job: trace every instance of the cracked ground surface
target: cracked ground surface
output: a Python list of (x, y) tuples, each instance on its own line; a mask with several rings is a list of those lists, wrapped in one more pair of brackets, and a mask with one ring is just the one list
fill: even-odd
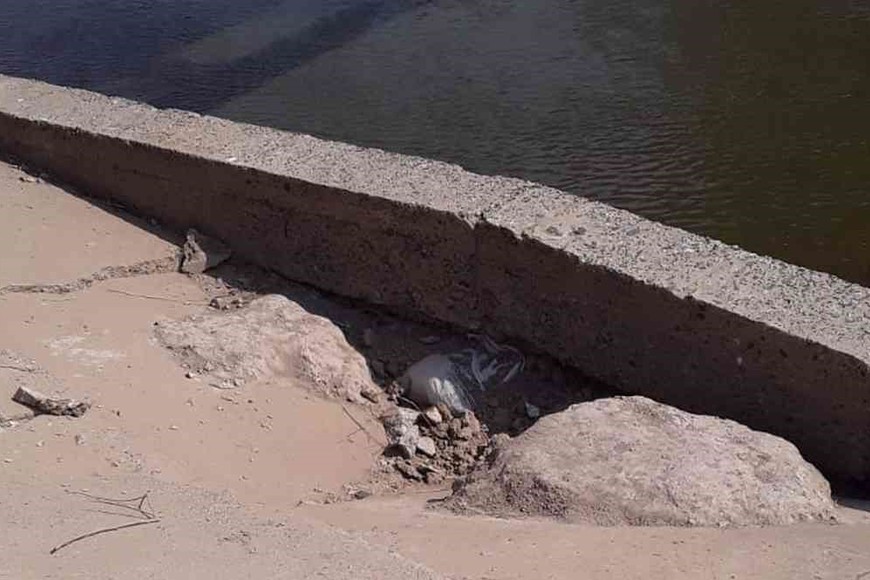
[[(176, 273), (177, 239), (147, 223), (106, 209), (28, 176), (10, 165), (0, 164), (0, 352), (0, 413), (17, 424), (0, 428), (1, 579), (60, 578), (467, 578), (494, 579), (549, 578), (776, 579), (813, 578), (852, 579), (870, 570), (870, 516), (862, 504), (839, 508), (840, 525), (813, 524), (744, 530), (645, 528), (596, 528), (537, 521), (514, 521), (452, 516), (426, 509), (426, 500), (446, 494), (441, 490), (326, 505), (317, 499), (365, 476), (380, 446), (368, 439), (338, 406), (288, 384), (253, 384), (236, 391), (218, 391), (192, 378), (151, 338), (154, 321), (185, 316), (206, 308), (210, 297), (201, 280)], [(134, 497), (147, 491), (160, 523), (83, 540), (49, 557), (50, 548), (83, 533), (126, 521), (97, 508), (74, 491), (109, 497)], [(88, 397), (95, 405), (83, 418), (32, 417), (9, 399), (22, 380), (65, 397)], [(377, 433), (375, 420), (358, 413), (355, 418)]]

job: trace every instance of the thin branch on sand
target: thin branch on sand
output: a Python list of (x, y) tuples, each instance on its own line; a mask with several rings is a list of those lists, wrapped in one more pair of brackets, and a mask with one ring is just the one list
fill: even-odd
[(364, 432), (370, 441), (376, 446), (380, 447), (380, 444), (376, 438), (367, 430), (365, 426), (352, 415), (344, 405), (340, 405), (345, 415), (347, 415), (359, 429)]
[(130, 297), (162, 301), (176, 303), (186, 305), (195, 305), (204, 304), (204, 302), (179, 299), (171, 297), (152, 295), (130, 292), (122, 290), (109, 288), (107, 291), (113, 293)]
[(30, 368), (13, 365), (0, 365), (0, 369), (6, 369), (18, 371), (23, 372), (34, 372), (34, 369)]
[(69, 493), (82, 496), (100, 504), (112, 506), (127, 511), (114, 514), (119, 515), (139, 518), (138, 520), (115, 526), (103, 528), (78, 536), (51, 549), (49, 553), (53, 555), (62, 549), (82, 540), (103, 534), (121, 530), (161, 522), (155, 514), (149, 500), (149, 491), (139, 497), (115, 499), (91, 495), (83, 492), (69, 492)]
[(89, 533), (78, 536), (51, 549), (49, 553), (53, 555), (62, 549), (78, 541), (106, 533), (139, 526), (157, 523), (161, 520), (159, 519), (154, 519), (150, 520), (145, 520), (130, 522), (117, 526), (107, 528), (103, 528)]

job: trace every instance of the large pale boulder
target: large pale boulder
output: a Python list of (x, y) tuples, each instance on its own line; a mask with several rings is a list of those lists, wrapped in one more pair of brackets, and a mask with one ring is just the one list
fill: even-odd
[(253, 301), (245, 308), (229, 312), (211, 311), (177, 321), (160, 322), (154, 331), (158, 340), (177, 355), (185, 366), (194, 373), (205, 375), (214, 386), (226, 388), (240, 386), (249, 381), (286, 377), (293, 379), (302, 386), (311, 388), (325, 395), (342, 397), (361, 403), (363, 393), (372, 398), (380, 391), (372, 380), (364, 357), (349, 344), (340, 329), (328, 319), (307, 312), (299, 305), (280, 295), (268, 295)]
[(787, 524), (800, 521), (832, 519), (834, 507), (828, 482), (813, 466), (805, 461), (791, 443), (772, 435), (755, 431), (732, 421), (690, 414), (643, 397), (616, 397), (575, 405), (564, 411), (543, 418), (517, 438), (499, 440), (488, 462), (459, 484), (448, 504), (452, 509), (501, 516), (551, 516), (568, 522), (614, 525), (735, 526)]

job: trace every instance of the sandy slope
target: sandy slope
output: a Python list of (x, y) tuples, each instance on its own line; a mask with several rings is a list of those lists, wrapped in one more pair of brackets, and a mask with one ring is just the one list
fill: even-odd
[[(257, 384), (234, 391), (218, 391), (190, 378), (151, 337), (151, 324), (165, 317), (178, 317), (206, 308), (207, 294), (198, 282), (160, 266), (87, 285), (73, 292), (9, 292), (9, 284), (62, 284), (88, 278), (105, 267), (171, 263), (177, 247), (135, 220), (124, 219), (48, 184), (21, 180), (26, 174), (0, 163), (0, 288), (0, 346), (33, 361), (62, 384), (68, 396), (90, 396), (96, 406), (81, 419), (40, 417), (0, 432), (0, 578), (432, 578), (442, 576), (460, 578), (853, 578), (870, 569), (870, 516), (863, 510), (840, 509), (842, 524), (742, 530), (588, 528), (541, 522), (463, 518), (426, 510), (426, 493), (326, 505), (316, 503), (326, 494), (365, 477), (380, 447), (346, 415), (347, 410), (373, 434), (380, 433), (377, 423), (361, 409), (321, 400), (293, 384)], [(48, 549), (81, 533), (130, 520), (94, 510), (100, 507), (70, 492), (80, 490), (103, 496), (128, 497), (148, 492), (161, 522), (86, 539), (49, 557)], [(10, 416), (22, 410), (8, 400), (23, 371), (0, 367), (0, 413)]]

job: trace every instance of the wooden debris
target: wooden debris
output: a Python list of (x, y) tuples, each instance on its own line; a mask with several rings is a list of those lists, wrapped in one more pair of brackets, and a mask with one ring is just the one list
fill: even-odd
[(90, 407), (92, 403), (85, 401), (79, 401), (71, 399), (52, 398), (32, 389), (25, 387), (19, 387), (11, 399), (16, 402), (32, 409), (37, 413), (64, 416), (81, 417)]

